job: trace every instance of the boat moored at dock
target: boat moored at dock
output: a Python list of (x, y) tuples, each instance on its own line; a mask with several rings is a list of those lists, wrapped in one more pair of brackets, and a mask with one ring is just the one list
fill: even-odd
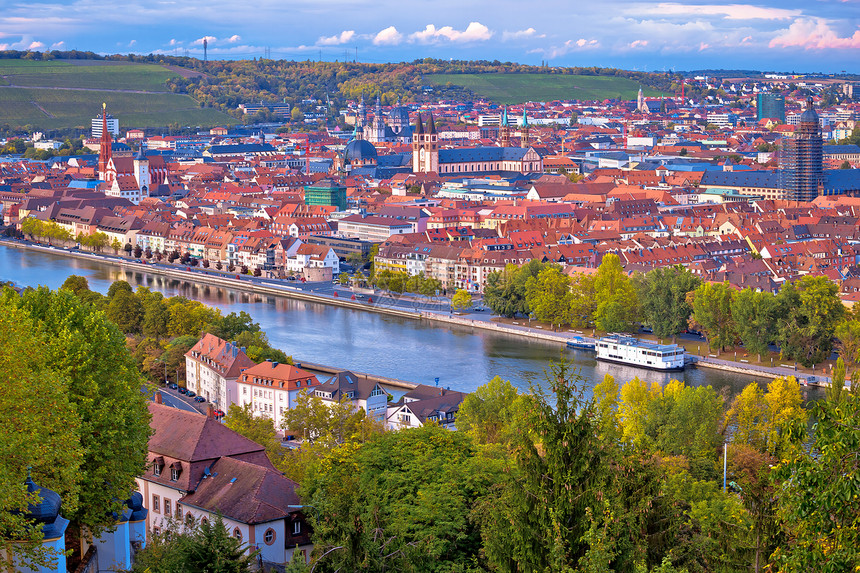
[(661, 371), (682, 371), (685, 366), (685, 349), (677, 344), (660, 344), (644, 341), (634, 337), (618, 334), (611, 334), (598, 339), (596, 345), (597, 360)]

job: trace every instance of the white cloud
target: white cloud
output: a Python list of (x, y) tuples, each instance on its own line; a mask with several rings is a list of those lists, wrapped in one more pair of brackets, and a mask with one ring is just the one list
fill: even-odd
[(827, 20), (819, 18), (798, 18), (786, 29), (779, 31), (779, 34), (770, 41), (769, 47), (773, 48), (784, 47), (798, 47), (808, 49), (855, 49), (860, 48), (860, 30), (856, 30), (852, 36), (842, 37), (832, 29), (830, 24)]
[(554, 59), (565, 55), (573, 51), (579, 51), (599, 48), (601, 45), (599, 41), (595, 39), (589, 39), (581, 38), (577, 40), (568, 40), (563, 44), (559, 46), (552, 46), (548, 48), (531, 50), (527, 53), (538, 53), (542, 54), (548, 59)]
[(649, 41), (644, 39), (640, 39), (632, 42), (628, 44), (629, 49), (630, 48), (634, 48), (647, 47), (649, 43)]
[(198, 39), (193, 42), (192, 45), (203, 45), (204, 41), (204, 40), (208, 42), (208, 44), (211, 44), (217, 41), (217, 37), (211, 36), (205, 36), (203, 37)]
[(345, 44), (351, 41), (356, 35), (355, 30), (346, 30), (337, 35), (326, 37), (320, 37), (317, 42), (318, 45), (329, 46)]
[(742, 4), (706, 5), (695, 5), (675, 3), (661, 3), (644, 7), (639, 12), (636, 8), (627, 13), (644, 13), (654, 16), (680, 16), (688, 19), (693, 16), (721, 16), (731, 20), (750, 20), (754, 19), (769, 20), (782, 20), (794, 18), (802, 14), (802, 10), (794, 10)]
[(136, 40), (131, 40), (128, 44), (129, 47), (133, 47), (137, 42)]
[(532, 37), (536, 37), (541, 38), (546, 36), (542, 34), (536, 36), (537, 32), (534, 28), (530, 27), (528, 29), (511, 32), (507, 31), (503, 32), (502, 39), (505, 40), (511, 40), (522, 39)]
[(168, 44), (170, 46), (176, 46), (182, 43), (181, 41), (177, 41), (176, 39), (171, 39)]
[(29, 50), (36, 50), (41, 49), (45, 47), (45, 44), (39, 41), (35, 41), (30, 43), (26, 49)]
[(233, 35), (225, 40), (226, 42), (231, 43), (235, 43), (241, 41), (241, 37), (238, 35)]
[(493, 32), (486, 26), (478, 22), (471, 22), (464, 31), (457, 30), (450, 26), (445, 26), (437, 29), (434, 24), (428, 24), (424, 30), (414, 33), (409, 36), (410, 41), (422, 43), (431, 43), (443, 40), (462, 43), (476, 41), (484, 41), (488, 40), (493, 36)]
[(403, 36), (394, 26), (390, 26), (377, 33), (373, 40), (373, 45), (397, 45), (403, 40)]
[(63, 41), (60, 41), (56, 42), (51, 45), (51, 49), (62, 50), (65, 44), (65, 42)]

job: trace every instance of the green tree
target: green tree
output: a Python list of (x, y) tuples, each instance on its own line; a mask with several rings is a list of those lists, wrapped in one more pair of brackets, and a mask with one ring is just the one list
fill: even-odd
[(528, 315), (530, 311), (526, 298), (526, 285), (529, 279), (538, 275), (547, 265), (537, 260), (532, 260), (521, 267), (513, 264), (508, 264), (503, 271), (489, 274), (484, 292), (484, 303), (496, 314), (509, 317), (513, 317), (517, 315)]
[(229, 428), (259, 444), (264, 446), (270, 459), (275, 465), (283, 457), (284, 449), (271, 419), (260, 416), (254, 416), (250, 403), (243, 406), (231, 403), (223, 423)]
[(141, 324), (144, 317), (144, 308), (137, 296), (133, 293), (125, 290), (120, 290), (111, 298), (106, 310), (107, 317), (125, 333), (130, 334), (138, 333), (141, 329)]
[(77, 275), (70, 275), (64, 282), (60, 288), (68, 290), (79, 296), (83, 293), (89, 291), (89, 285), (87, 280), (85, 277)]
[(120, 242), (117, 238), (115, 238), (111, 241), (110, 246), (114, 252), (115, 256), (119, 251), (122, 247), (122, 245)]
[(481, 386), (474, 392), (467, 395), (460, 406), (456, 418), (457, 429), (471, 436), (477, 444), (507, 443), (512, 440), (515, 429), (514, 423), (522, 409), (522, 398), (519, 392), (511, 383), (496, 376), (486, 384)]
[(260, 324), (254, 322), (251, 316), (245, 310), (238, 313), (232, 312), (225, 316), (217, 316), (206, 328), (207, 331), (224, 340), (231, 341), (236, 340), (237, 337), (244, 332), (260, 332)]
[(504, 480), (494, 495), (483, 498), (476, 511), (481, 524), (484, 551), (492, 568), (504, 571), (558, 571), (573, 570), (589, 549), (585, 536), (590, 527), (588, 509), (602, 507), (601, 494), (608, 479), (603, 450), (594, 425), (594, 403), (580, 398), (583, 379), (563, 362), (551, 365), (547, 374), (553, 393), (552, 398), (540, 387), (533, 386), (527, 406), (526, 419), (515, 440), (511, 465)]
[(145, 336), (154, 338), (157, 340), (167, 336), (169, 331), (168, 327), (170, 319), (170, 313), (166, 302), (160, 293), (153, 293), (153, 295), (146, 298), (143, 304), (143, 317), (141, 327), (142, 332)]
[(777, 320), (777, 299), (769, 292), (757, 292), (749, 288), (734, 294), (731, 306), (731, 311), (738, 335), (748, 352), (757, 354), (760, 363), (762, 354), (767, 352), (770, 342), (774, 339)]
[(592, 327), (594, 324), (594, 316), (597, 306), (595, 298), (594, 283), (594, 277), (584, 273), (575, 273), (571, 278), (570, 285), (571, 293), (569, 319), (570, 323), (573, 327), (580, 328)]
[(786, 536), (786, 542), (775, 551), (773, 558), (782, 571), (819, 571), (826, 573), (856, 570), (860, 565), (860, 475), (857, 471), (857, 458), (860, 448), (860, 396), (851, 392), (839, 403), (819, 399), (812, 405), (811, 414), (815, 422), (814, 431), (806, 436), (810, 442), (810, 449), (798, 448), (782, 459), (775, 472), (782, 485), (778, 503), (778, 511)]
[(383, 430), (382, 424), (376, 420), (369, 417), (363, 409), (356, 409), (350, 400), (345, 398), (339, 402), (327, 403), (307, 389), (297, 394), (295, 403), (292, 408), (285, 410), (282, 419), (281, 429), (290, 434), (298, 436), (309, 442), (320, 441), (331, 444), (341, 444), (346, 442), (365, 441), (369, 436)]
[(573, 298), (570, 286), (570, 278), (562, 272), (558, 266), (547, 266), (540, 271), (536, 277), (530, 277), (526, 284), (526, 303), (538, 320), (548, 322), (554, 328), (570, 322), (570, 314)]
[(432, 424), (419, 428), (376, 434), (366, 443), (338, 447), (329, 451), (320, 470), (307, 477), (302, 490), (321, 516), (314, 532), (314, 567), (321, 571), (439, 571), (472, 571), (484, 569), (478, 525), (470, 517), (471, 508), (477, 499), (488, 492), (497, 479), (499, 465), (484, 458), (477, 458), (470, 438), (462, 432), (452, 432)]
[(703, 283), (692, 294), (693, 321), (701, 327), (707, 339), (709, 348), (716, 347), (718, 353), (722, 351), (726, 346), (734, 343), (735, 337), (735, 326), (731, 312), (732, 306), (732, 289), (726, 281), (725, 283)]
[(663, 338), (676, 335), (687, 328), (692, 309), (687, 300), (687, 294), (700, 286), (701, 280), (684, 267), (678, 266), (654, 269), (643, 275), (636, 275), (634, 281), (637, 291), (643, 321), (651, 327), (656, 336)]
[[(22, 563), (46, 564), (58, 557), (39, 550), (42, 537), (41, 527), (34, 527), (23, 518), (28, 504), (39, 501), (27, 495), (23, 485), (29, 471), (38, 485), (54, 490), (62, 496), (64, 513), (77, 511), (82, 484), (78, 477), (83, 458), (80, 431), (80, 420), (67, 390), (68, 380), (50, 366), (49, 342), (37, 323), (7, 298), (0, 301), (0, 423), (0, 551), (13, 552)], [(23, 542), (12, 549), (15, 541)]]
[(780, 290), (777, 299), (779, 304), (778, 339), (782, 353), (785, 357), (796, 360), (807, 366), (821, 363), (829, 357), (833, 348), (833, 338), (836, 328), (842, 320), (845, 309), (839, 298), (837, 285), (823, 276), (812, 276), (806, 275), (795, 283), (785, 283)]
[(181, 524), (177, 519), (170, 520), (167, 527), (161, 532), (150, 535), (147, 546), (136, 554), (131, 573), (191, 573), (196, 572), (219, 573), (250, 573), (257, 570), (256, 551), (248, 551), (248, 546), (231, 535), (219, 514), (212, 522), (205, 520), (198, 522), (187, 517)]
[(460, 310), (465, 309), (471, 307), (472, 301), (472, 297), (470, 293), (466, 290), (462, 289), (458, 289), (452, 297), (451, 306), (454, 309)]
[(638, 316), (637, 300), (635, 288), (620, 263), (620, 258), (615, 254), (609, 253), (604, 256), (595, 276), (594, 283), (594, 293), (596, 304), (596, 309), (594, 315), (594, 322), (597, 329), (607, 332), (633, 332), (635, 328), (635, 322)]
[(143, 472), (146, 461), (148, 439), (151, 432), (145, 396), (141, 391), (143, 381), (125, 345), (125, 338), (118, 328), (106, 319), (105, 315), (82, 302), (69, 291), (63, 290), (52, 292), (44, 288), (24, 292), (21, 297), (13, 300), (34, 322), (45, 337), (45, 366), (68, 381), (64, 388), (79, 417), (81, 462), (77, 475), (80, 492), (75, 509), (63, 512), (76, 526), (85, 527), (96, 535), (111, 523), (111, 514), (135, 487), (135, 478)]
[(847, 368), (852, 369), (860, 360), (860, 321), (855, 318), (847, 318), (840, 323), (834, 330), (834, 334), (839, 341), (838, 348), (840, 355), (845, 362)]

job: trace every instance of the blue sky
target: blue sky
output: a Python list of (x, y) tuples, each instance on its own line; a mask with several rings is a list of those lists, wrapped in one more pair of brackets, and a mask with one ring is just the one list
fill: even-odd
[(860, 0), (768, 0), (756, 3), (601, 0), (583, 1), (559, 0), (398, 0), (256, 0), (252, 2), (217, 0), (54, 0), (0, 0), (0, 49), (76, 49), (107, 53), (167, 53), (202, 57), (202, 39), (207, 36), (210, 58), (260, 58), (268, 48), (273, 58), (302, 59), (357, 59), (367, 62), (409, 61), (418, 58), (484, 59), (560, 65), (610, 66), (651, 71), (717, 68), (860, 73)]

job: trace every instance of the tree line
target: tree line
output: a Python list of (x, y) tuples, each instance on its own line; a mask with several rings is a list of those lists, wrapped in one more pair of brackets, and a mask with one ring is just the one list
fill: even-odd
[(860, 315), (847, 311), (838, 296), (838, 286), (823, 276), (805, 276), (798, 280), (785, 282), (777, 293), (758, 292), (750, 288), (739, 290), (728, 283), (706, 283), (682, 266), (660, 268), (630, 276), (623, 270), (618, 255), (606, 254), (594, 274), (577, 273), (568, 277), (559, 265), (533, 260), (523, 266), (507, 265), (504, 270), (488, 275), (483, 302), (495, 313), (506, 317), (529, 316), (557, 327), (591, 328), (605, 332), (638, 332), (640, 325), (648, 326), (660, 338), (674, 337), (687, 330), (700, 330), (706, 338), (710, 350), (720, 352), (739, 343), (751, 354), (762, 356), (775, 344), (784, 360), (794, 360), (808, 366), (823, 363), (837, 347), (850, 368), (860, 361)]
[[(621, 385), (608, 375), (593, 388), (593, 398), (584, 397), (594, 381), (585, 381), (571, 365), (562, 361), (549, 366), (546, 380), (523, 393), (499, 376), (469, 395), (459, 408), (454, 432), (430, 423), (419, 428), (388, 432), (355, 430), (338, 440), (325, 422), (316, 424), (317, 434), (326, 438), (293, 451), (273, 446), (287, 475), (299, 483), (303, 502), (314, 508), (313, 571), (510, 572), (634, 572), (849, 571), (860, 564), (860, 508), (850, 501), (860, 490), (860, 481), (850, 469), (860, 442), (860, 386), (855, 382), (852, 394), (833, 392), (807, 408), (795, 379), (778, 377), (764, 387), (752, 382), (737, 397), (708, 387), (690, 387), (676, 380), (664, 386), (635, 378)], [(270, 422), (231, 409), (227, 424), (261, 443), (275, 435)], [(723, 489), (723, 451), (728, 459)], [(290, 564), (294, 571), (308, 571), (302, 564)]]

